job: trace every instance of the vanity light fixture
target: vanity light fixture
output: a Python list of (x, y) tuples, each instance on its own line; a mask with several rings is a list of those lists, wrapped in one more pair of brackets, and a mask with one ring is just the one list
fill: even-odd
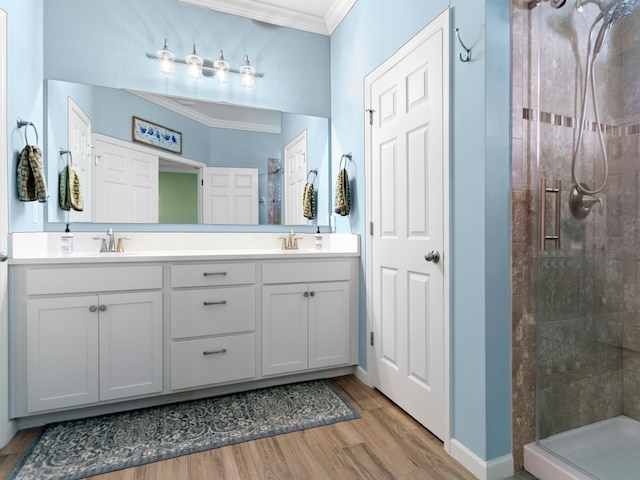
[(173, 75), (175, 71), (174, 66), (174, 56), (172, 52), (168, 48), (167, 44), (167, 40), (165, 38), (164, 47), (158, 51), (157, 56), (159, 63), (159, 67), (161, 72), (166, 75)]
[(245, 55), (244, 61), (242, 66), (240, 69), (241, 85), (248, 89), (254, 89), (256, 85), (255, 79), (256, 75), (255, 67), (251, 66), (247, 55)]
[(215, 76), (221, 84), (228, 83), (229, 79), (230, 65), (224, 58), (223, 52), (221, 49), (219, 57), (213, 64), (215, 72)]
[(216, 61), (208, 61), (198, 54), (194, 44), (192, 53), (186, 56), (185, 60), (176, 59), (174, 55), (168, 48), (167, 40), (165, 40), (163, 48), (154, 55), (147, 53), (147, 57), (155, 60), (159, 62), (159, 69), (165, 75), (170, 76), (175, 73), (175, 64), (179, 63), (187, 66), (187, 74), (192, 80), (196, 81), (204, 77), (215, 77), (221, 85), (228, 83), (231, 74), (239, 75), (240, 79), (240, 85), (249, 90), (256, 88), (256, 78), (262, 78), (263, 74), (257, 73), (255, 68), (250, 64), (248, 55), (244, 55), (244, 60), (242, 66), (237, 70), (231, 69), (230, 64), (226, 61), (222, 49)]
[(203, 66), (204, 62), (203, 58), (196, 53), (195, 43), (194, 45), (192, 54), (187, 55), (186, 59), (186, 63), (188, 67), (188, 76), (193, 80), (197, 80), (203, 77)]

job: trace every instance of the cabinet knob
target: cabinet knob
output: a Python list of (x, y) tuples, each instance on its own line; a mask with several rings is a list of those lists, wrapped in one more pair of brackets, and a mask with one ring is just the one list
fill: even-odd
[(313, 291), (311, 291), (310, 294), (311, 297), (314, 297), (315, 296), (315, 292)]
[(94, 305), (90, 305), (89, 307), (89, 311), (92, 312), (92, 313), (97, 311), (97, 307)]
[(103, 312), (107, 310), (107, 306), (103, 304), (99, 306), (99, 310), (102, 312)]
[(305, 291), (303, 294), (303, 295), (306, 299), (309, 295), (309, 292)]

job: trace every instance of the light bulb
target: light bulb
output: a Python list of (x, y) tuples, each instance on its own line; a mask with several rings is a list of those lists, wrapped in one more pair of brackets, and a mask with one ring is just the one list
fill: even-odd
[(239, 71), (240, 71), (241, 85), (248, 89), (252, 89), (256, 87), (255, 78), (256, 73), (255, 68), (250, 65), (249, 60), (247, 55), (245, 55), (244, 61), (242, 66)]
[(223, 54), (222, 49), (220, 52), (219, 59), (213, 63), (214, 68), (216, 77), (221, 84), (227, 83), (229, 79), (230, 64), (225, 60)]
[(192, 80), (197, 80), (203, 77), (202, 68), (204, 62), (202, 57), (199, 56), (196, 52), (195, 45), (194, 45), (192, 54), (187, 55), (186, 59), (186, 63), (188, 67), (188, 75)]
[(159, 68), (162, 73), (166, 75), (173, 75), (175, 70), (174, 69), (174, 56), (172, 52), (168, 49), (167, 42), (166, 38), (163, 49), (159, 50), (157, 54), (157, 57), (159, 61)]

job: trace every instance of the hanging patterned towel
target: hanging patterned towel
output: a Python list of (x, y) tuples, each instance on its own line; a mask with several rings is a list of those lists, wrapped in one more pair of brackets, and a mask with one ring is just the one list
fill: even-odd
[(60, 174), (59, 181), (59, 205), (61, 209), (68, 211), (72, 209), (78, 211), (84, 211), (84, 203), (81, 191), (79, 178), (75, 170), (72, 166), (66, 166)]
[(349, 181), (347, 172), (344, 168), (339, 171), (336, 182), (336, 204), (335, 213), (344, 216), (349, 215), (350, 211), (350, 196)]
[(32, 201), (47, 202), (47, 191), (42, 154), (39, 148), (35, 146), (28, 145), (23, 148), (20, 154), (17, 170), (17, 185), (19, 200), (27, 202)]
[(303, 214), (305, 218), (310, 219), (314, 219), (316, 216), (316, 203), (314, 187), (312, 183), (306, 183), (304, 188), (303, 195)]

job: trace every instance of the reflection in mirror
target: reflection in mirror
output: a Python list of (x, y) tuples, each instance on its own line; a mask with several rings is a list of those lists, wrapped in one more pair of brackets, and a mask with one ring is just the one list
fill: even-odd
[[(49, 222), (259, 224), (311, 224), (328, 225), (331, 207), (329, 179), (329, 120), (324, 118), (215, 103), (52, 80), (48, 80), (46, 93), (47, 155), (47, 174), (50, 185), (58, 185), (60, 171), (71, 164), (78, 175), (85, 206), (84, 211), (62, 210), (58, 204), (56, 188), (51, 189), (54, 197), (48, 207)], [(181, 152), (133, 142), (132, 116), (181, 134)], [(316, 216), (311, 221), (303, 215), (303, 192), (306, 182), (313, 179), (316, 195)], [(247, 186), (258, 185), (248, 194), (234, 192), (233, 186)], [(60, 149), (70, 151), (72, 155), (60, 155)], [(317, 175), (308, 176), (311, 170), (318, 170)]]

